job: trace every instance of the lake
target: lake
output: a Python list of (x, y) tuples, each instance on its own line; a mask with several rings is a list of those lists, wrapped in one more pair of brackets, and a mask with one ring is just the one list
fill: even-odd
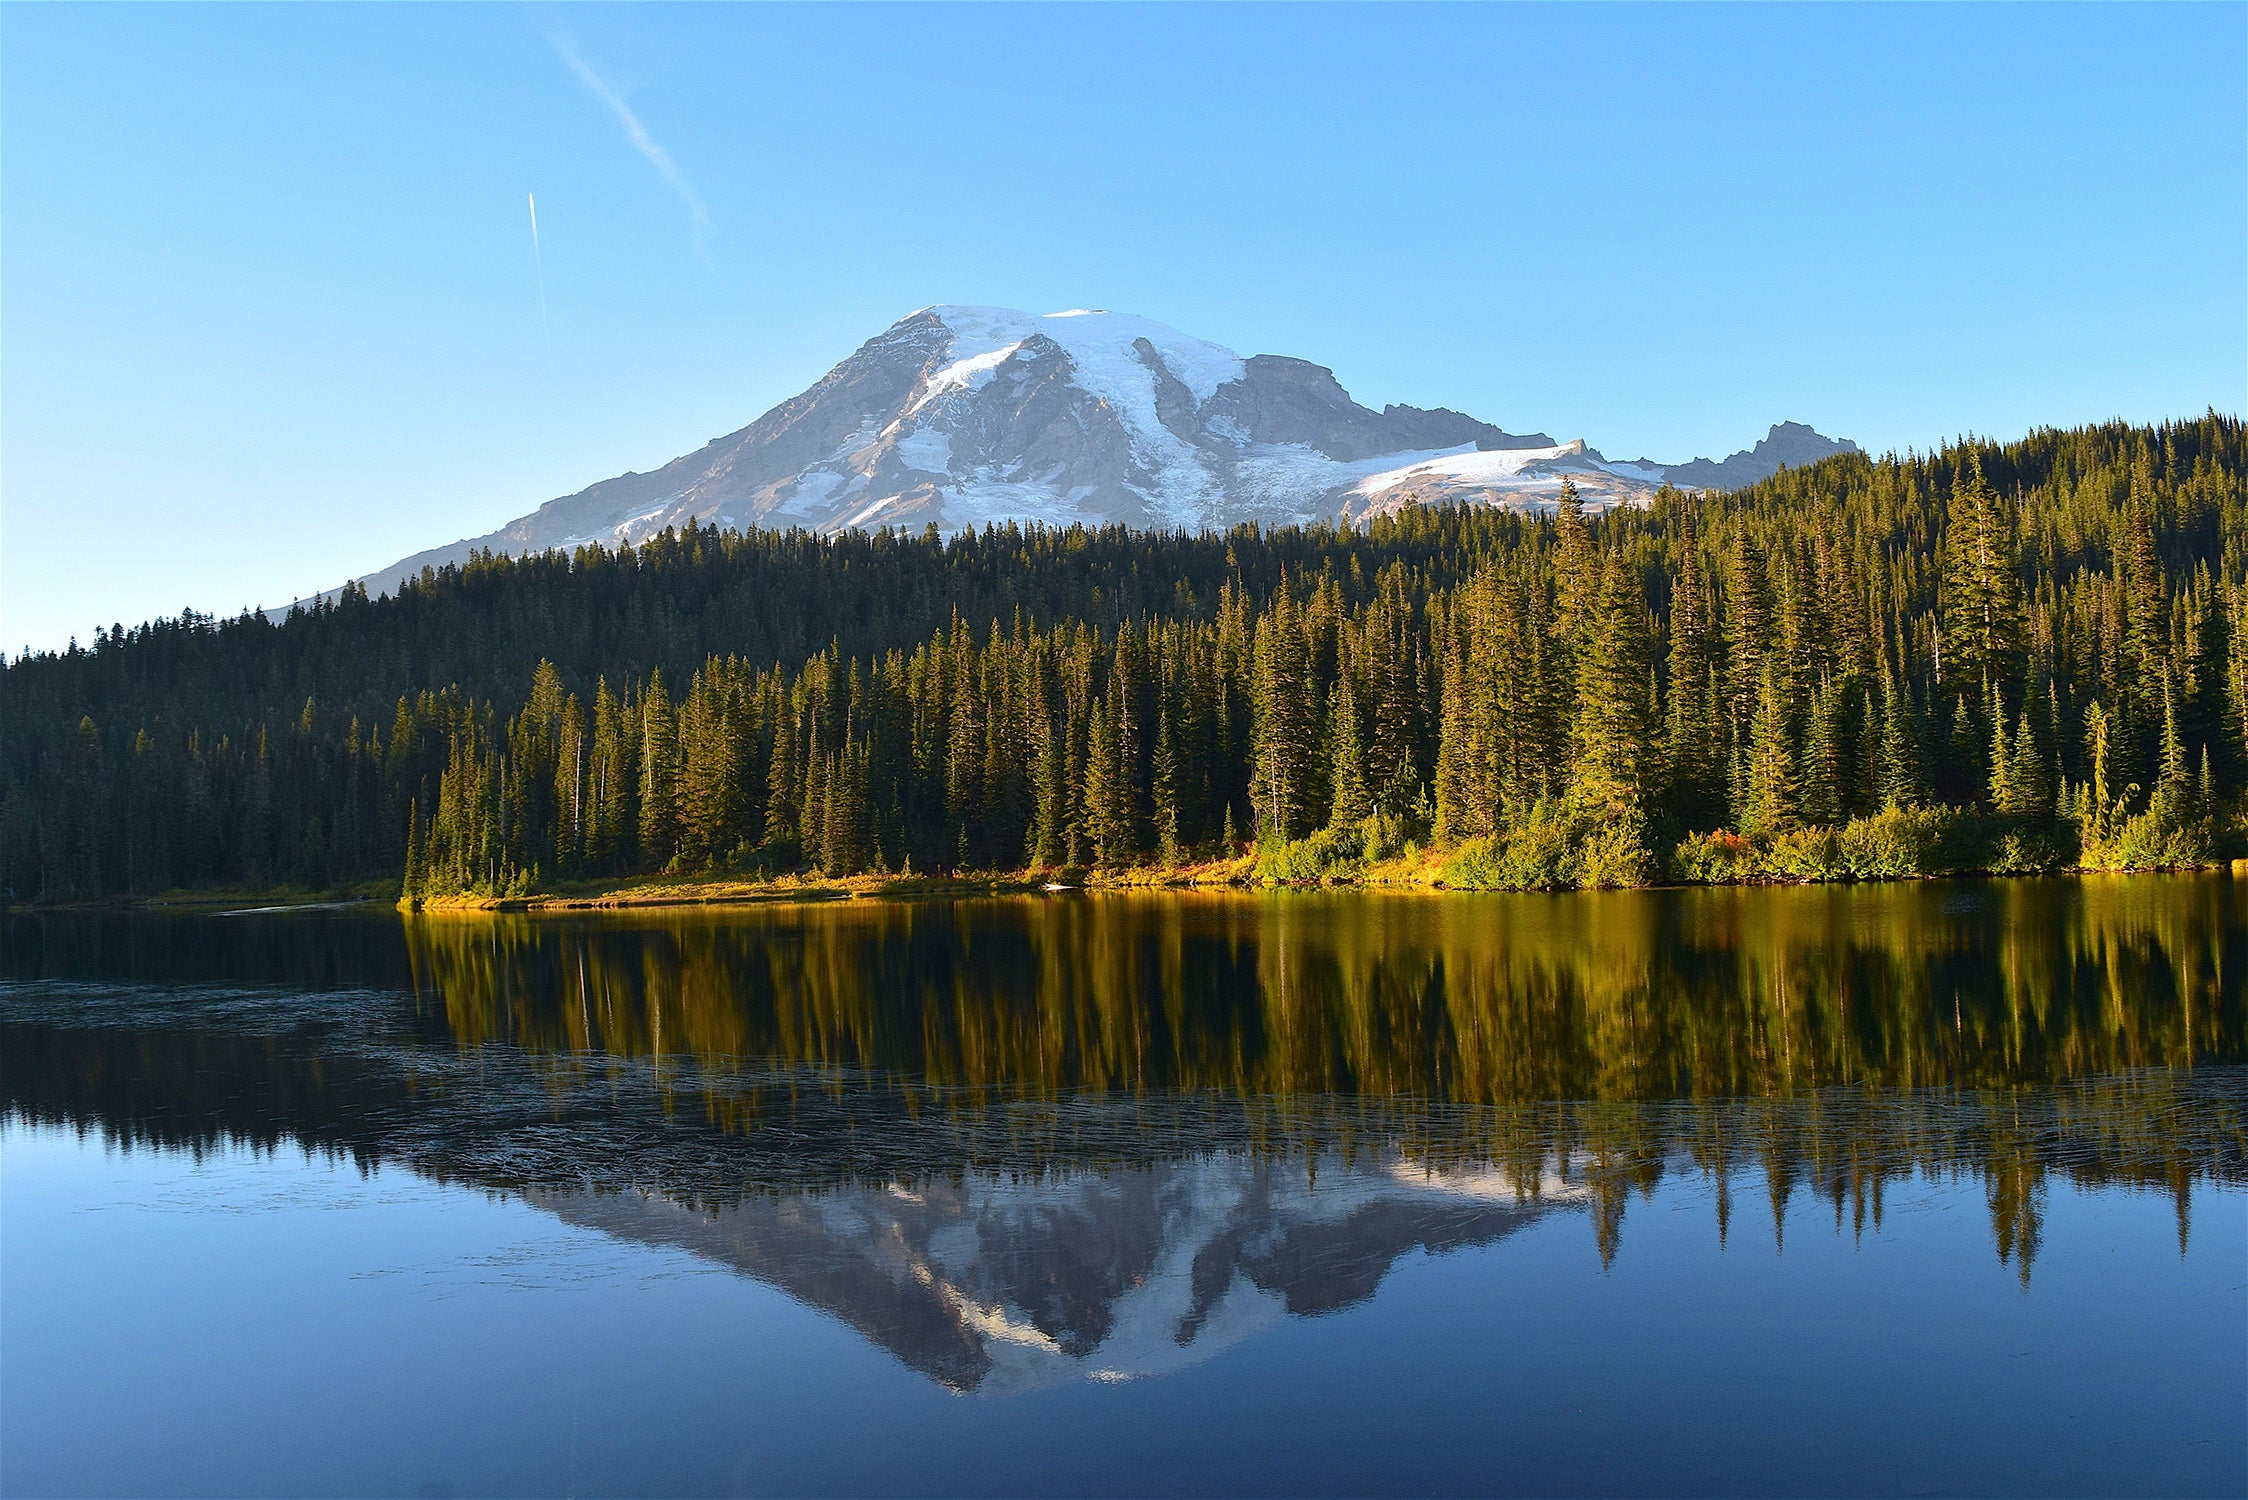
[(11, 1494), (2243, 1494), (2248, 1483), (2248, 880), (2183, 875), (1538, 895), (1090, 893), (496, 917), (407, 917), (382, 909), (0, 916), (0, 1488)]

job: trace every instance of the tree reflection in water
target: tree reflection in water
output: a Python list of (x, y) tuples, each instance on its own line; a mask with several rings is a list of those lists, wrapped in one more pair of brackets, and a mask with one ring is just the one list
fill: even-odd
[(1996, 1253), (2029, 1284), (2047, 1180), (2167, 1192), (2186, 1243), (2195, 1183), (2248, 1181), (2243, 1032), (2248, 886), (2208, 876), (1483, 898), (1177, 895), (838, 903), (580, 917), (15, 918), (8, 927), (0, 1075), (15, 1114), (169, 1147), (285, 1142), (507, 1192), (620, 1237), (680, 1245), (825, 1306), (948, 1387), (985, 1390), (1150, 1373), (1205, 1356), (1278, 1318), (1363, 1300), (1403, 1253), (1494, 1242), (1551, 1213), (1586, 1214), (1602, 1261), (1618, 1255), (1628, 1203), (1680, 1178), (1704, 1188), (1720, 1236), (1735, 1233), (1735, 1190), (1768, 1200), (1771, 1233), (1784, 1234), (1790, 1201), (1818, 1200), (1857, 1235), (1880, 1228), (1887, 1193), (1913, 1176), (1974, 1178), (1987, 1194)]

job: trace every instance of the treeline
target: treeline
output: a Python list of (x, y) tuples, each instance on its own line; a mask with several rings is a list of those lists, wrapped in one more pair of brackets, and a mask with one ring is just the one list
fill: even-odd
[(9, 664), (0, 679), (0, 877), (19, 899), (402, 878), (409, 893), (499, 892), (661, 871), (1128, 869), (1236, 855), (1254, 842), (1267, 877), (1332, 879), (1398, 860), (1464, 885), (1541, 885), (2205, 861), (2236, 839), (2248, 761), (2248, 514), (2241, 422), (2216, 415), (2153, 429), (2110, 424), (1885, 461), (1845, 455), (1728, 495), (1678, 495), (1592, 518), (1565, 492), (1554, 514), (1418, 509), (1371, 525), (1188, 536), (1006, 528), (960, 537), (684, 531), (634, 549), (474, 561), (373, 601), (356, 592), (279, 622), (181, 617)]

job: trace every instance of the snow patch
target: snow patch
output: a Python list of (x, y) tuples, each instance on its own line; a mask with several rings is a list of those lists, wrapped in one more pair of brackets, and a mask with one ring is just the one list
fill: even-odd
[(846, 475), (828, 470), (814, 470), (802, 474), (795, 480), (788, 497), (773, 509), (775, 515), (811, 516), (830, 500), (836, 490), (844, 484)]
[(1022, 340), (1007, 344), (962, 358), (927, 378), (924, 389), (906, 410), (909, 415), (940, 396), (955, 390), (976, 391), (989, 383), (999, 368), (1021, 348)]
[(1369, 475), (1353, 487), (1352, 494), (1371, 495), (1401, 484), (1435, 482), (1464, 486), (1542, 487), (1559, 483), (1558, 477), (1533, 476), (1525, 480), (1523, 470), (1582, 454), (1581, 443), (1553, 447), (1483, 451), (1470, 448)]
[(1233, 493), (1239, 499), (1262, 511), (1284, 510), (1298, 518), (1309, 519), (1336, 490), (1372, 474), (1473, 452), (1472, 444), (1442, 449), (1399, 452), (1358, 461), (1340, 461), (1304, 444), (1259, 444), (1251, 446), (1235, 466)]
[(899, 459), (914, 470), (935, 474), (949, 474), (952, 458), (951, 437), (948, 433), (922, 428), (899, 440), (893, 450)]
[(1081, 522), (1097, 526), (1099, 518), (1088, 513), (1082, 505), (1093, 489), (1083, 485), (1062, 493), (1051, 477), (1043, 480), (1011, 481), (977, 477), (944, 486), (943, 526), (948, 532), (975, 531), (1012, 522), (1023, 525), (1035, 523), (1059, 529)]
[(837, 530), (853, 529), (864, 525), (874, 516), (901, 497), (894, 494), (879, 499), (866, 506), (840, 525)]

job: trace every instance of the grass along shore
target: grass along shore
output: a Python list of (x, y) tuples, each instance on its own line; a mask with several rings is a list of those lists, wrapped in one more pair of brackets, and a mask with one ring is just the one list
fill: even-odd
[(1244, 852), (1127, 865), (949, 873), (764, 874), (716, 871), (486, 894), (423, 894), (399, 899), (403, 910), (559, 910), (1077, 889), (1346, 887), (1454, 891), (1614, 889), (1677, 885), (1803, 884), (1986, 875), (2125, 872), (2223, 868), (2248, 876), (2236, 819), (2152, 826), (2145, 820), (2006, 819), (1948, 808), (1892, 809), (1833, 828), (1807, 828), (1751, 837), (1725, 831), (1686, 835), (1659, 858), (1649, 851), (1645, 828), (1630, 817), (1598, 816), (1557, 802), (1498, 836), (1439, 846), (1420, 842), (1402, 820), (1374, 817), (1283, 843), (1252, 844)]

